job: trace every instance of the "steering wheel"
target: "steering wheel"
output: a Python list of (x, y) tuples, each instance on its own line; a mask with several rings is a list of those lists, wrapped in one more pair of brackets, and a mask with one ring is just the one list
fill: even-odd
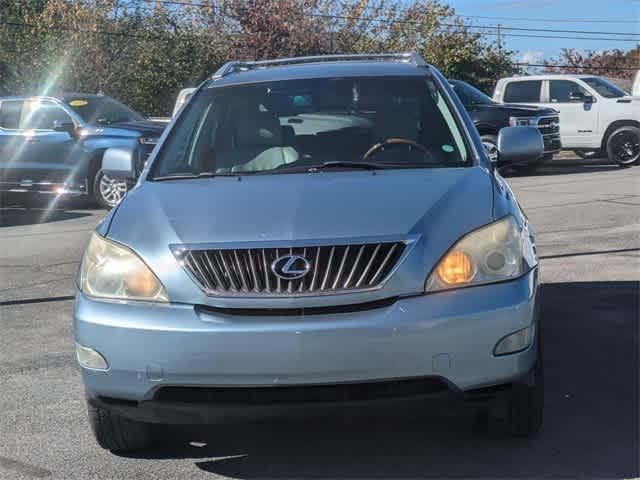
[(366, 153), (363, 155), (362, 159), (366, 160), (378, 152), (383, 151), (388, 147), (391, 147), (399, 145), (402, 146), (406, 146), (410, 149), (415, 148), (427, 154), (429, 153), (428, 148), (420, 144), (413, 140), (404, 138), (388, 138), (383, 141), (374, 145), (368, 149)]

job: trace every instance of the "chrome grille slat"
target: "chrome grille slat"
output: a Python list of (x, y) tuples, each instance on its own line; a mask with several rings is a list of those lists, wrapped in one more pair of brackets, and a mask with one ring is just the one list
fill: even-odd
[[(409, 241), (386, 241), (374, 243), (360, 243), (313, 246), (295, 246), (244, 248), (181, 248), (176, 253), (181, 260), (181, 264), (206, 293), (214, 295), (266, 295), (289, 296), (323, 294), (346, 291), (354, 291), (379, 287), (388, 279), (408, 251)], [(310, 270), (303, 278), (282, 279), (271, 270), (275, 260), (285, 255), (300, 255), (310, 263)]]
[(261, 248), (263, 262), (263, 266), (265, 279), (265, 287), (266, 291), (271, 291), (270, 282), (269, 270), (266, 255), (264, 247), (262, 250)]
[(260, 289), (260, 285), (256, 268), (253, 259), (253, 254), (251, 249), (247, 249), (247, 253), (251, 270), (251, 275), (252, 273), (254, 287), (253, 290), (255, 291), (259, 291)]
[(383, 262), (382, 262), (372, 278), (369, 283), (371, 285), (375, 284), (384, 270), (388, 262), (392, 256), (397, 246), (397, 244), (393, 244), (385, 256)]
[(347, 245), (344, 252), (337, 274), (336, 274), (334, 282), (332, 286), (332, 289), (336, 289), (342, 276), (344, 268), (350, 248), (350, 245)]
[(366, 245), (362, 245), (359, 250), (353, 266), (352, 269), (343, 286), (346, 289), (350, 287), (352, 278), (353, 278), (365, 249)]
[(221, 261), (224, 268), (225, 275), (228, 279), (230, 284), (230, 289), (236, 291), (240, 289), (237, 285), (236, 287), (236, 281), (225, 259), (225, 255), (222, 251), (218, 251), (219, 258)]
[(335, 251), (335, 247), (331, 247), (331, 248), (323, 280), (321, 285), (320, 290), (325, 290), (329, 277), (331, 271), (332, 263), (334, 256)]
[(382, 245), (378, 244), (366, 265), (366, 266), (357, 283), (356, 282), (356, 287), (360, 287), (364, 282), (369, 271)]
[(217, 285), (221, 286), (225, 286), (225, 283), (220, 275), (219, 270), (214, 264), (207, 251), (203, 251), (203, 255), (206, 259), (211, 271), (212, 271), (217, 284)]

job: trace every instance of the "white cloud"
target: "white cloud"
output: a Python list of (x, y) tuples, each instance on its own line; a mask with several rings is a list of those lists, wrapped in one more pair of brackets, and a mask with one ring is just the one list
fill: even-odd
[(526, 51), (521, 54), (519, 61), (523, 63), (534, 64), (539, 64), (543, 62), (544, 56), (544, 52), (540, 51)]

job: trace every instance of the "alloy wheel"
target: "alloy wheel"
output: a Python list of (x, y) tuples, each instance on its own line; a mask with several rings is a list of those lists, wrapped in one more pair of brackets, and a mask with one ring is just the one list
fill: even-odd
[(489, 157), (492, 162), (497, 162), (498, 156), (498, 151), (497, 146), (496, 144), (492, 142), (487, 140), (483, 140), (482, 142), (486, 149)]
[(104, 200), (104, 202), (111, 207), (115, 207), (122, 201), (128, 190), (126, 181), (122, 180), (117, 180), (103, 174), (99, 183), (100, 194)]
[(615, 135), (611, 140), (611, 149), (617, 160), (621, 164), (627, 165), (636, 162), (640, 156), (640, 138), (634, 131), (623, 130)]

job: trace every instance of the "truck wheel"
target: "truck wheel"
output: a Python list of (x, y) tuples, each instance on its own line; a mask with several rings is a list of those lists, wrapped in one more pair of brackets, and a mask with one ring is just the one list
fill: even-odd
[(626, 125), (615, 130), (607, 139), (606, 148), (609, 160), (614, 162), (621, 166), (626, 167), (638, 162), (640, 158), (640, 128), (630, 125)]
[(128, 190), (128, 186), (125, 180), (118, 180), (111, 178), (104, 174), (102, 170), (98, 170), (94, 178), (93, 187), (94, 198), (99, 205), (104, 208), (109, 209), (113, 208), (121, 202)]
[(531, 436), (538, 432), (542, 426), (544, 402), (544, 382), (542, 358), (540, 344), (540, 339), (538, 339), (537, 358), (536, 364), (532, 373), (532, 380), (528, 381), (518, 381), (513, 383), (508, 404), (508, 409), (509, 415), (508, 420), (510, 433), (515, 436)]
[(482, 135), (481, 138), (483, 144), (491, 161), (495, 163), (497, 160), (498, 155), (497, 144), (497, 136), (493, 135)]
[(88, 411), (91, 427), (97, 442), (102, 448), (112, 451), (122, 452), (146, 449), (152, 446), (156, 440), (154, 429), (155, 425), (131, 420), (123, 417), (110, 410), (92, 405), (88, 403)]

